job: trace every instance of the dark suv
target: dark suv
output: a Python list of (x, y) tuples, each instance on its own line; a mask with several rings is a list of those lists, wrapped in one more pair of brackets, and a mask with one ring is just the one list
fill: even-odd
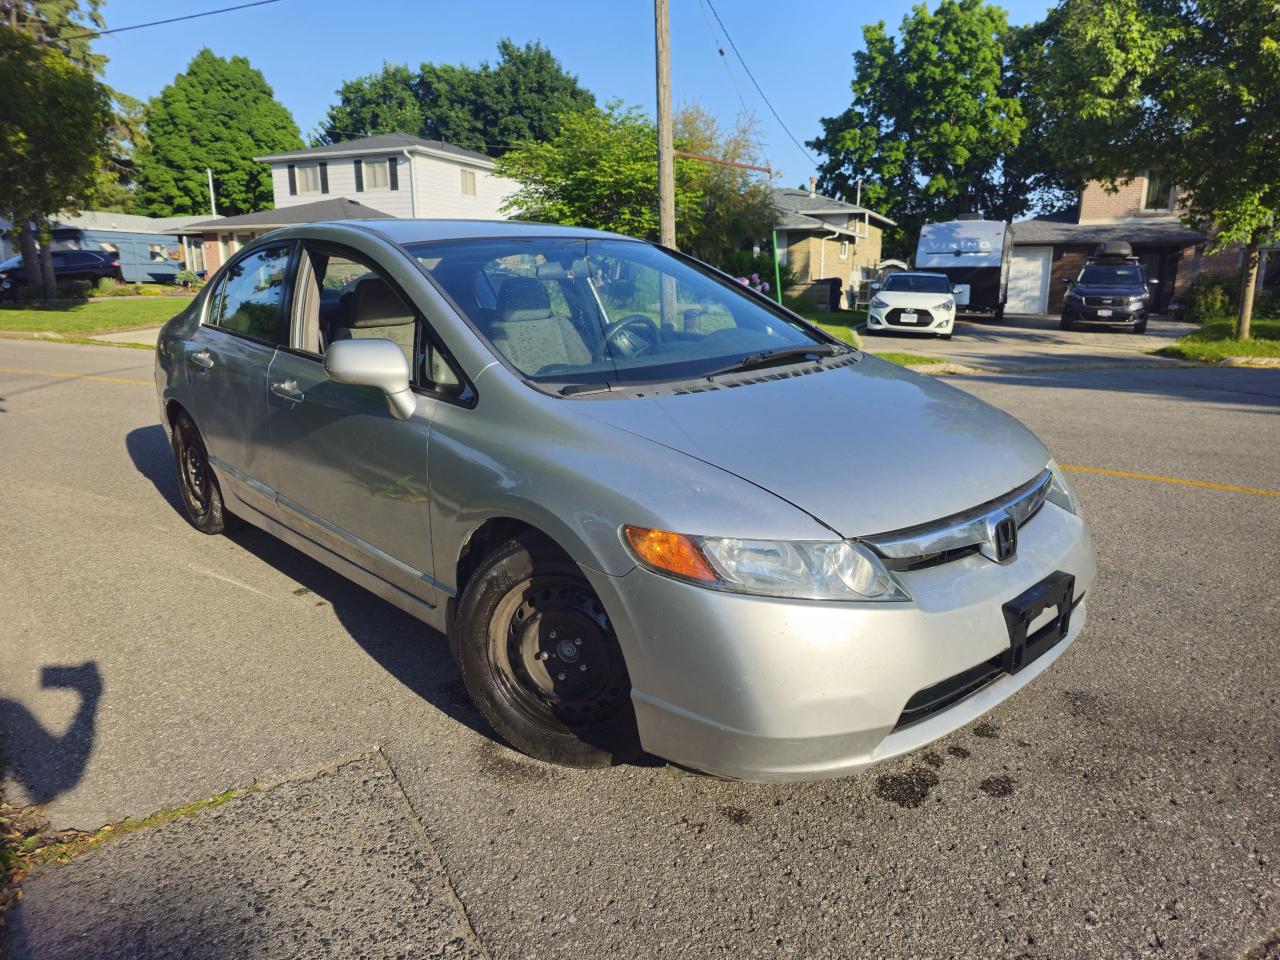
[(1075, 280), (1064, 280), (1070, 286), (1064, 300), (1060, 323), (1061, 329), (1068, 330), (1078, 323), (1099, 323), (1128, 326), (1135, 334), (1144, 332), (1147, 325), (1150, 296), (1149, 283), (1138, 260), (1133, 257), (1128, 243), (1106, 243), (1101, 245), (1094, 257), (1088, 259)]
[[(50, 255), (57, 283), (79, 280), (95, 281), (104, 277), (122, 281), (121, 264), (116, 254), (108, 251), (74, 250), (56, 250)], [(16, 297), (18, 289), (31, 282), (20, 255), (0, 263), (0, 298)]]

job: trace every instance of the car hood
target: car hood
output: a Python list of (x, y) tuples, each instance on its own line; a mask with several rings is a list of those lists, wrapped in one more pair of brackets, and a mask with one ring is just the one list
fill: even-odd
[(891, 307), (932, 308), (944, 301), (949, 301), (953, 296), (948, 292), (920, 293), (916, 292), (879, 291), (876, 295)]
[[(766, 370), (756, 379), (730, 388), (728, 378), (703, 392), (610, 399), (583, 398), (573, 402), (575, 410), (591, 418), (667, 446), (732, 473), (796, 505), (846, 538), (884, 532), (941, 518), (991, 500), (1034, 478), (1046, 465), (1049, 456), (1040, 441), (1016, 419), (951, 386), (866, 355), (860, 362), (799, 376), (803, 366)], [(690, 531), (686, 533), (733, 535), (731, 530)]]

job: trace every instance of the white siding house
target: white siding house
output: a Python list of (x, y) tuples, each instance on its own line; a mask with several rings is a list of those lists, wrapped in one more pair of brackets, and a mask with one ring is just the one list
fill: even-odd
[(255, 158), (271, 165), (274, 200), (278, 209), (342, 197), (397, 218), (439, 218), (506, 219), (500, 206), (516, 188), (515, 182), (494, 175), (494, 162), (485, 155), (441, 141), (429, 141), (399, 132)]

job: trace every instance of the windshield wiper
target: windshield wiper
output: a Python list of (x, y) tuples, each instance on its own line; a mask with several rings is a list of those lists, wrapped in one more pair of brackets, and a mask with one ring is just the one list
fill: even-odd
[(748, 355), (730, 365), (714, 370), (704, 375), (709, 379), (720, 375), (774, 365), (802, 358), (813, 357), (814, 359), (832, 356), (846, 351), (832, 344), (815, 344), (813, 345), (785, 347)]

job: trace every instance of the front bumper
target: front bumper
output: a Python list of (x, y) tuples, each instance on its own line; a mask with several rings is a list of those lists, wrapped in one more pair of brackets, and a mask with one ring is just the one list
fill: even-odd
[(941, 311), (935, 312), (924, 309), (915, 310), (918, 320), (909, 324), (901, 320), (902, 308), (885, 307), (869, 309), (867, 327), (871, 329), (935, 334), (952, 332), (956, 311), (945, 312)]
[[(1146, 306), (1134, 307), (1106, 307), (1080, 306), (1064, 303), (1063, 310), (1063, 320), (1074, 323), (1092, 323), (1116, 325), (1134, 325), (1147, 320), (1148, 312)], [(1099, 310), (1107, 312), (1106, 316), (1100, 315)]]
[[(586, 570), (610, 615), (626, 655), (641, 740), (645, 749), (668, 760), (720, 776), (757, 781), (811, 780), (846, 775), (928, 743), (977, 718), (1042, 673), (1080, 633), (1087, 612), (1082, 597), (1095, 579), (1095, 559), (1087, 529), (1080, 519), (1049, 503), (1021, 529), (1018, 557), (1003, 567), (977, 555), (900, 575), (915, 600), (908, 603), (842, 603), (780, 600), (719, 592), (677, 582), (638, 568), (619, 578)], [(1002, 605), (1058, 569), (1074, 575), (1076, 605), (1067, 637), (1017, 674), (1003, 674), (964, 698), (910, 725), (897, 726), (910, 697), (1001, 654), (1010, 645)]]

